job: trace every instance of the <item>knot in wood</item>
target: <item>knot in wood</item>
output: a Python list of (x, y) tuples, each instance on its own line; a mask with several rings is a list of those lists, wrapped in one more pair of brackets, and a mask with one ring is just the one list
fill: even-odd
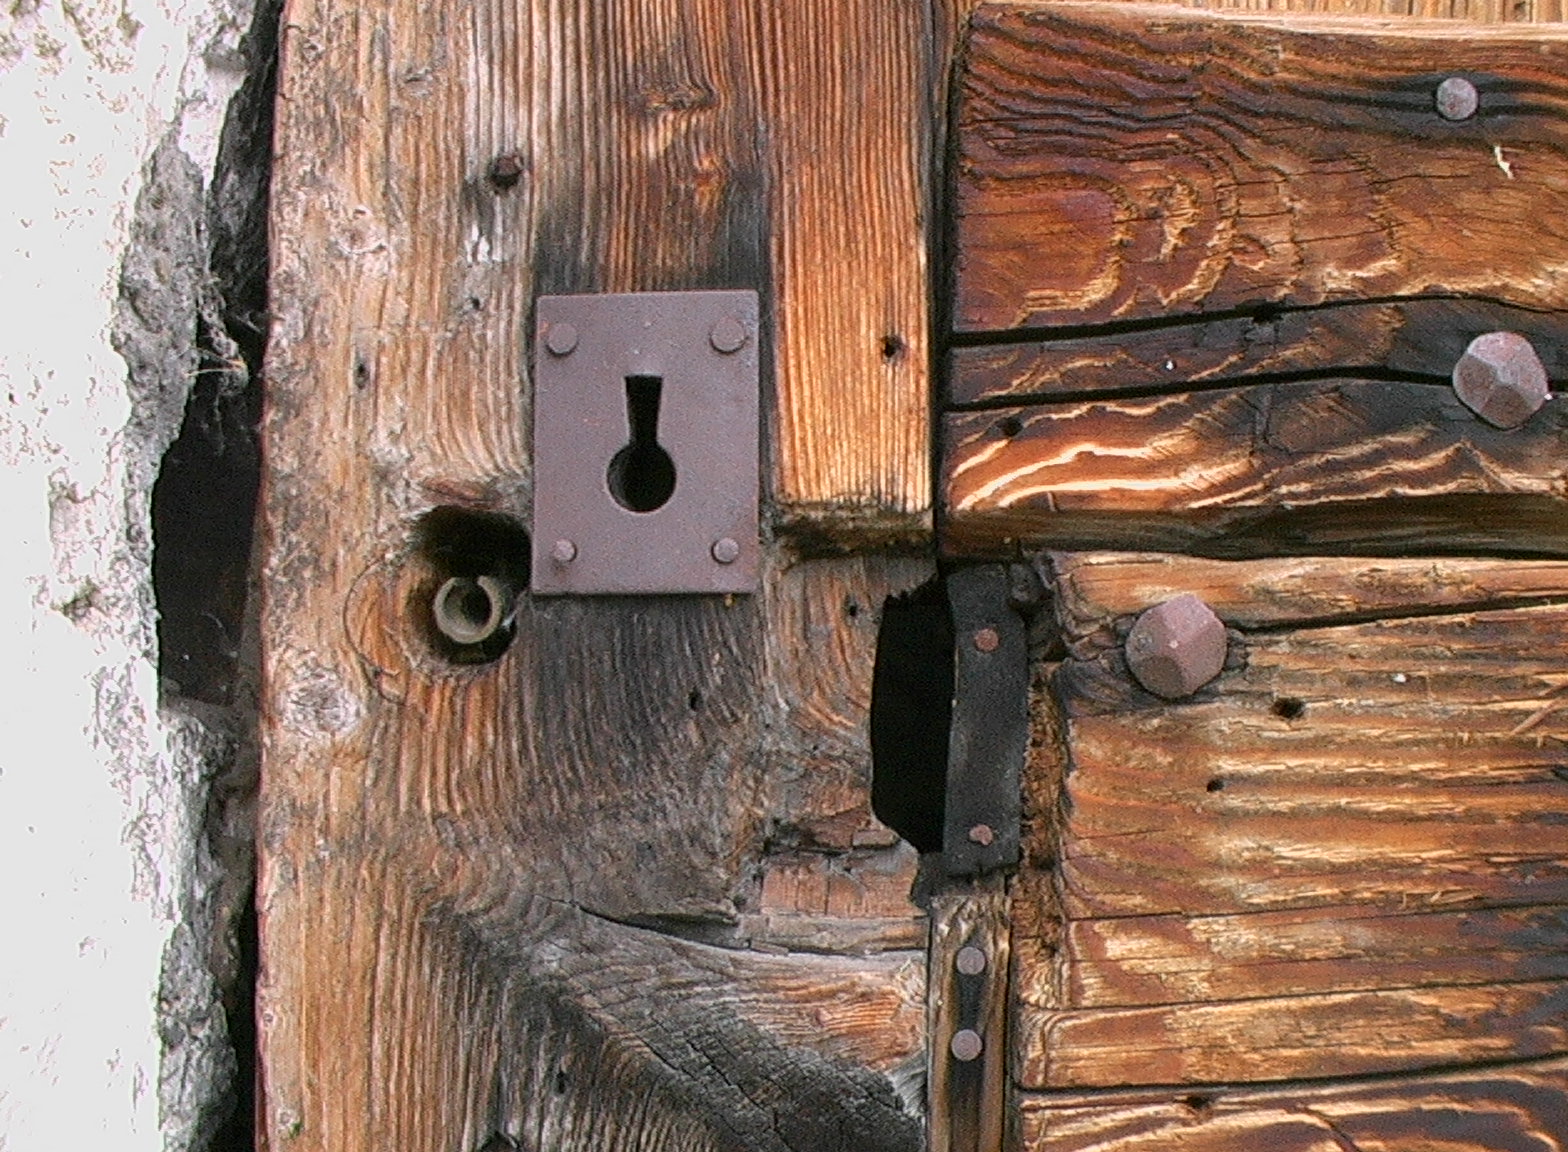
[(1227, 638), (1224, 624), (1200, 598), (1188, 592), (1142, 612), (1126, 638), (1124, 650), (1129, 670), (1141, 686), (1164, 699), (1178, 699), (1192, 694), (1219, 675), (1227, 654)]
[(1510, 429), (1522, 425), (1544, 405), (1549, 397), (1549, 386), (1545, 368), (1530, 342), (1523, 336), (1510, 332), (1491, 332), (1474, 338), (1451, 371), (1453, 388), (1461, 401), (1483, 420), (1496, 427)]

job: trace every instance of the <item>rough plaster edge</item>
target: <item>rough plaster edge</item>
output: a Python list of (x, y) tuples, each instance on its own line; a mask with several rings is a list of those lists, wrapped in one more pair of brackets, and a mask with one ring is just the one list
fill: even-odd
[[(244, 274), (213, 265), (213, 230), (222, 234), (221, 263), (257, 228), (256, 195), (265, 196), (266, 134), (233, 120), (257, 117), (257, 86), (266, 100), (277, 4), (262, 0), (252, 12), (230, 11), (204, 46), (196, 41), (182, 86), (203, 88), (203, 99), (187, 99), (146, 162), (122, 266), (110, 340), (125, 362), (131, 411), (115, 452), (124, 464), (126, 581), (118, 604), (102, 604), (138, 633), (149, 660), (156, 660), (152, 567), (151, 502), (160, 463), (179, 432), (201, 358), (198, 318), (235, 371), (234, 389), (251, 383), (224, 328), (222, 288)], [(231, 1006), (249, 1001), (240, 984), (254, 977), (237, 958), (235, 931), (250, 897), (254, 866), (250, 814), (255, 787), (253, 694), (242, 687), (228, 709), (166, 699), (157, 716), (163, 746), (129, 768), (143, 776), (135, 791), (154, 800), (127, 830), (142, 888), (172, 924), (162, 960), (157, 1012), (161, 1052), (158, 1097), (162, 1145), (171, 1152), (208, 1150), (235, 1108), (237, 1060), (225, 1016)], [(99, 712), (104, 744), (115, 747), (119, 708)], [(247, 21), (252, 27), (242, 40), (231, 42)], [(233, 195), (235, 186), (251, 190), (249, 197)], [(264, 246), (264, 233), (248, 241)]]

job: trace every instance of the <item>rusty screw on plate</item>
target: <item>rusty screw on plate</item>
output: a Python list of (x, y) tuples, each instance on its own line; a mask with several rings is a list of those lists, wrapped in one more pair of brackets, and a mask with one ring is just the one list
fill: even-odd
[(579, 341), (578, 331), (571, 323), (557, 322), (550, 325), (546, 335), (546, 346), (551, 353), (557, 356), (566, 356), (575, 350)]
[(961, 1029), (954, 1034), (950, 1043), (950, 1050), (954, 1058), (962, 1062), (970, 1062), (978, 1058), (982, 1053), (984, 1046), (981, 1036), (975, 1031), (971, 1029)]
[(569, 564), (576, 559), (578, 550), (574, 542), (565, 538), (554, 541), (551, 551), (551, 557), (554, 562), (560, 564)]
[(519, 182), (524, 170), (523, 158), (516, 152), (507, 152), (494, 158), (490, 166), (488, 177), (494, 187), (503, 190), (512, 188)]
[(986, 824), (977, 824), (968, 830), (968, 839), (973, 843), (987, 847), (994, 843), (995, 833), (991, 826)]
[(1224, 625), (1200, 598), (1187, 592), (1141, 613), (1127, 636), (1124, 649), (1130, 672), (1145, 689), (1163, 698), (1172, 700), (1188, 696), (1218, 676), (1223, 668), (1227, 652), (1227, 638)]
[(996, 651), (1000, 643), (1000, 638), (998, 633), (994, 628), (986, 627), (976, 631), (972, 637), (974, 648), (983, 653), (990, 653)]
[(1479, 101), (1479, 95), (1473, 83), (1463, 77), (1451, 76), (1441, 82), (1435, 93), (1435, 105), (1440, 115), (1449, 121), (1460, 121), (1468, 119), (1477, 112)]
[(984, 952), (979, 948), (972, 945), (966, 945), (957, 952), (955, 959), (955, 965), (959, 973), (969, 976), (979, 975), (984, 971), (987, 965), (987, 960)]
[(713, 542), (710, 549), (712, 557), (716, 562), (726, 565), (734, 563), (738, 559), (740, 552), (740, 547), (737, 541), (728, 537), (723, 537)]
[(1491, 332), (1475, 338), (1455, 364), (1452, 374), (1453, 387), (1460, 400), (1486, 422), (1500, 428), (1508, 429), (1520, 426), (1545, 404), (1549, 396), (1549, 387), (1545, 368), (1529, 341), (1514, 332)]
[(744, 346), (748, 338), (746, 326), (740, 321), (732, 317), (726, 317), (717, 321), (710, 330), (710, 342), (714, 349), (725, 354), (736, 352)]

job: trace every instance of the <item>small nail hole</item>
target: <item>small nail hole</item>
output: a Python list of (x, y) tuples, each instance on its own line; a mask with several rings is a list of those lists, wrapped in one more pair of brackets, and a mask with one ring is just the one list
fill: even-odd
[(996, 426), (998, 432), (1004, 437), (1010, 439), (1020, 434), (1023, 428), (1023, 422), (1016, 416), (1009, 416), (999, 420)]
[(555, 1094), (561, 1095), (566, 1093), (568, 1086), (568, 1078), (566, 1073), (561, 1069), (557, 1069), (553, 1078), (553, 1087)]
[(905, 350), (905, 343), (898, 334), (887, 334), (882, 337), (880, 342), (881, 354), (884, 360), (892, 360), (898, 357)]
[(1206, 791), (1210, 793), (1216, 793), (1224, 790), (1225, 786), (1224, 780), (1220, 778), (1211, 778), (1206, 785)]
[(860, 614), (861, 606), (857, 600), (853, 598), (847, 598), (844, 605), (844, 611), (846, 616), (852, 620), (857, 619)]
[(688, 694), (687, 701), (687, 706), (690, 711), (695, 712), (701, 709), (704, 701), (701, 693), (697, 690), (693, 690)]
[(1275, 700), (1272, 705), (1272, 712), (1277, 716), (1287, 720), (1294, 720), (1299, 718), (1306, 712), (1306, 705), (1302, 700), (1290, 697), (1283, 697)]

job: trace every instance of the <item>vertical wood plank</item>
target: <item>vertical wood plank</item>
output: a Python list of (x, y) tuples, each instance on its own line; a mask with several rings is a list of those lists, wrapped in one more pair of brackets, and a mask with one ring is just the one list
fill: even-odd
[[(778, 524), (864, 554), (875, 541), (920, 539), (928, 512), (922, 116), (902, 117), (926, 70), (924, 6), (892, 1), (876, 8), (873, 39), (855, 22), (788, 23), (767, 4), (688, 0), (393, 5), (372, 11), (298, 0), (285, 15), (266, 486), (265, 755), (262, 837), (264, 1139), (277, 1150), (478, 1149), (494, 1138), (559, 1150), (914, 1148), (920, 1125), (898, 1090), (921, 1047), (924, 997), (920, 914), (904, 897), (914, 864), (868, 813), (865, 726), (877, 608), (884, 596), (922, 578), (910, 561), (871, 555), (794, 564), (772, 553), (757, 597), (520, 604), (513, 646), (495, 664), (451, 665), (430, 643), (424, 614), (442, 571), (418, 541), (435, 507), (527, 524), (530, 312), (536, 293), (750, 287), (790, 305), (768, 345), (791, 363), (766, 374), (769, 442), (805, 448), (770, 450), (764, 484)], [(877, 78), (845, 111), (813, 80), (870, 60)], [(826, 274), (838, 298), (817, 309), (814, 282)]]
[(1001, 1152), (1008, 1129), (1008, 1029), (1011, 940), (1009, 928), (1011, 905), (1004, 879), (998, 876), (949, 890), (933, 898), (929, 960), (928, 1059), (929, 1093), (928, 1152)]
[(776, 351), (777, 435), (774, 444), (774, 491), (787, 521), (830, 527), (841, 538), (861, 541), (886, 535), (918, 540), (927, 530), (931, 496), (929, 464), (929, 295), (927, 269), (930, 113), (927, 108), (929, 20), (924, 4), (901, 0), (861, 0), (848, 7), (833, 0), (808, 0), (802, 3), (760, 5), (766, 23), (755, 43), (769, 140), (771, 195), (771, 260)]

